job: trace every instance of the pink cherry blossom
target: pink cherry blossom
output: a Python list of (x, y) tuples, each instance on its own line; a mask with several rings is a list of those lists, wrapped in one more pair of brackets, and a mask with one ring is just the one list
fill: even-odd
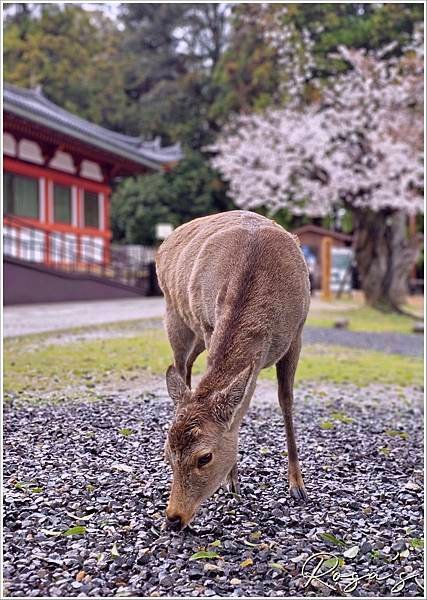
[[(403, 57), (389, 59), (390, 47), (376, 53), (340, 47), (339, 54), (350, 66), (347, 72), (326, 82), (317, 82), (322, 98), (318, 104), (303, 105), (301, 101), (302, 87), (311, 73), (312, 61), (308, 59), (305, 71), (299, 61), (288, 61), (285, 82), (293, 81), (295, 94), (289, 98), (285, 107), (271, 109), (262, 114), (236, 116), (229, 123), (210, 150), (216, 153), (211, 162), (229, 182), (231, 195), (238, 206), (249, 209), (264, 206), (273, 213), (285, 207), (295, 214), (315, 216), (328, 214), (334, 206), (344, 205), (348, 207), (367, 208), (377, 211), (387, 208), (414, 214), (423, 210), (423, 100), (424, 79), (423, 72), (423, 38), (421, 30), (417, 30)], [(289, 55), (295, 31), (288, 27), (269, 34), (271, 44), (279, 45), (284, 64)], [(304, 34), (301, 44), (306, 54), (310, 54), (311, 45), (308, 34)], [(288, 73), (291, 65), (294, 77)]]

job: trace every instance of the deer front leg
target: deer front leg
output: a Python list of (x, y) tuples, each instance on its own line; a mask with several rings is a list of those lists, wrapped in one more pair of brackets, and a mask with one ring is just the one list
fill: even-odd
[(229, 473), (227, 477), (227, 483), (230, 492), (240, 495), (240, 487), (238, 470), (237, 461)]
[(187, 359), (186, 366), (186, 384), (191, 390), (191, 379), (192, 367), (194, 363), (197, 358), (205, 348), (204, 341), (196, 338), (193, 343), (192, 347)]
[(224, 481), (221, 486), (223, 490), (229, 492), (240, 495), (240, 487), (239, 480), (237, 462), (233, 467), (226, 477)]
[(293, 386), (295, 373), (301, 347), (301, 340), (299, 335), (292, 343), (286, 355), (280, 359), (276, 365), (276, 369), (278, 382), (278, 396), (284, 419), (287, 440), (288, 456), (288, 467), (289, 487), (291, 496), (295, 499), (305, 501), (308, 499), (299, 463), (294, 431), (292, 411), (293, 405)]

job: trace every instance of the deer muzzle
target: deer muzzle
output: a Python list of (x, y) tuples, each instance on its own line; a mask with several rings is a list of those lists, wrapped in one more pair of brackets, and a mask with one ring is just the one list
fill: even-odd
[(168, 530), (175, 531), (179, 531), (183, 528), (183, 524), (180, 516), (174, 516), (170, 519), (166, 514), (166, 527)]

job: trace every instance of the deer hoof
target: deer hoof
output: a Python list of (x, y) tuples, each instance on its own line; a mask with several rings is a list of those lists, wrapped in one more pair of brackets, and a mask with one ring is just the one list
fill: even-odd
[(229, 481), (231, 480), (225, 480), (220, 487), (224, 490), (223, 491), (237, 495), (240, 495), (240, 484), (237, 482)]
[(294, 486), (290, 487), (290, 494), (292, 498), (300, 502), (306, 502), (308, 501), (308, 497), (304, 487), (297, 486)]
[(240, 495), (241, 491), (240, 489), (240, 485), (238, 481), (231, 481), (229, 485), (229, 491), (234, 494), (239, 495)]

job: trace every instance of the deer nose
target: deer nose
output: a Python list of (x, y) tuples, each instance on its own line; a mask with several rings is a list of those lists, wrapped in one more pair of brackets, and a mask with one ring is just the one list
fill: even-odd
[(174, 516), (170, 518), (166, 515), (166, 528), (173, 531), (180, 531), (182, 527), (182, 523), (181, 518), (180, 516)]

